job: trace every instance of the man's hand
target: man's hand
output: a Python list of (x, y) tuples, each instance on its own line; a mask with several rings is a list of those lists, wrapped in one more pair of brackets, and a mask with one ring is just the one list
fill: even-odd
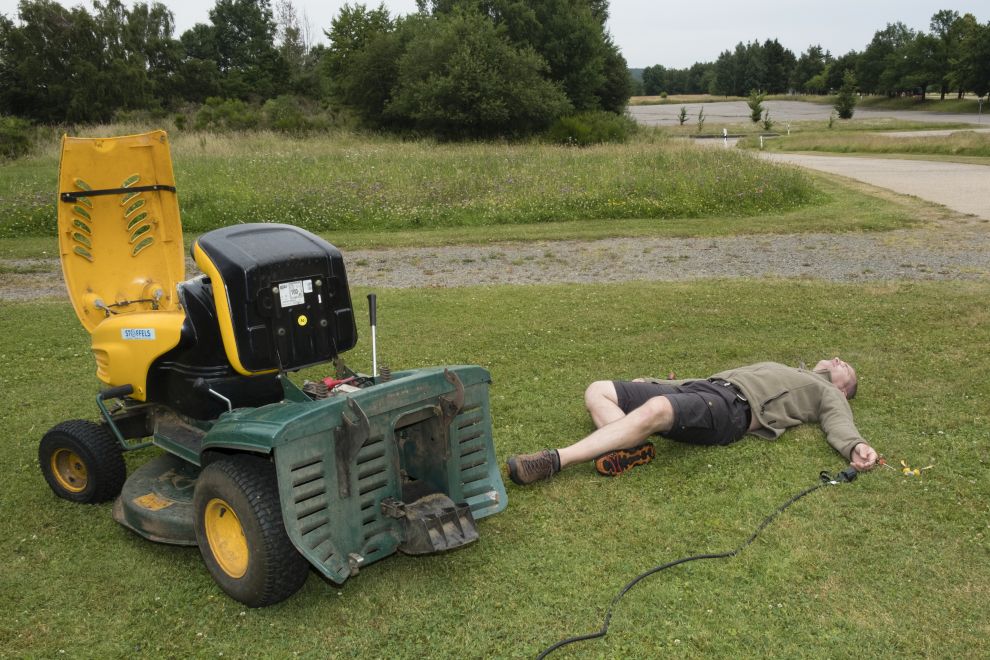
[(851, 456), (851, 466), (858, 471), (866, 471), (871, 469), (876, 465), (878, 458), (876, 451), (869, 445), (864, 442), (856, 445), (853, 450)]

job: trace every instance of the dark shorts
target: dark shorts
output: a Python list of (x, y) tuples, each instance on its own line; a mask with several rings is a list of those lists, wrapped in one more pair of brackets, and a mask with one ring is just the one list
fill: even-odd
[(627, 414), (653, 397), (665, 396), (671, 404), (674, 414), (674, 423), (671, 430), (659, 435), (676, 441), (706, 445), (727, 445), (740, 439), (747, 433), (750, 422), (750, 408), (737, 389), (723, 381), (698, 380), (676, 385), (660, 383), (613, 381), (616, 390), (618, 405)]

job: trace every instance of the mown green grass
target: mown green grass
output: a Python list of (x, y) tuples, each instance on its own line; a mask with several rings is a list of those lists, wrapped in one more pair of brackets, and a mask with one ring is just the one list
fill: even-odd
[(693, 103), (713, 103), (731, 101), (741, 101), (746, 100), (746, 97), (729, 96), (715, 96), (708, 94), (681, 94), (677, 95), (669, 95), (665, 97), (659, 95), (649, 96), (641, 96), (631, 97), (628, 104), (632, 106), (641, 105), (667, 105)]
[[(853, 407), (861, 432), (895, 465), (935, 466), (916, 479), (885, 468), (802, 499), (734, 560), (687, 564), (642, 582), (618, 605), (608, 638), (560, 652), (558, 657), (851, 657), (892, 656), (986, 657), (990, 652), (986, 605), (990, 600), (990, 430), (987, 283), (901, 283), (850, 285), (765, 280), (654, 284), (379, 291), (379, 360), (396, 368), (455, 363), (480, 363), (491, 370), (494, 438), (498, 457), (573, 441), (592, 429), (581, 402), (584, 385), (595, 379), (675, 372), (683, 378), (767, 358), (789, 363), (840, 354), (857, 366), (862, 381)], [(525, 489), (509, 485), (509, 509), (480, 522), (479, 542), (452, 554), (418, 558), (397, 556), (368, 567), (340, 589), (311, 575), (301, 592), (282, 605), (250, 611), (222, 595), (210, 580), (195, 549), (153, 545), (115, 524), (108, 505), (82, 506), (55, 499), (41, 478), (36, 461), (37, 441), (48, 427), (69, 417), (95, 418), (96, 381), (87, 338), (64, 301), (0, 305), (4, 443), (0, 444), (0, 589), (0, 648), (13, 657), (219, 656), (308, 657), (530, 657), (564, 636), (596, 630), (614, 593), (638, 572), (683, 555), (735, 548), (777, 504), (817, 481), (819, 469), (838, 470), (844, 465), (814, 426), (791, 431), (774, 443), (750, 437), (728, 448), (693, 448), (660, 441), (657, 461), (618, 479), (600, 479), (589, 466), (576, 467), (548, 483)], [(365, 371), (371, 361), (366, 333), (348, 363)], [(132, 468), (154, 455), (145, 449), (128, 457)]]
[[(837, 153), (932, 155), (956, 157), (990, 158), (990, 134), (961, 129), (949, 135), (900, 137), (895, 136), (857, 133), (807, 132), (779, 137), (765, 142), (764, 149), (783, 151), (815, 151)], [(744, 146), (758, 146), (755, 140), (749, 139)]]
[[(948, 95), (942, 101), (937, 94), (928, 94), (927, 98), (923, 101), (916, 97), (905, 97), (889, 98), (885, 96), (860, 96), (857, 100), (857, 107), (878, 110), (899, 110), (952, 113), (977, 113), (979, 109), (979, 100), (970, 94), (965, 99), (957, 99), (954, 94)], [(802, 101), (824, 105), (834, 105), (837, 97), (833, 95), (769, 95), (766, 100), (797, 101)]]
[[(810, 131), (821, 132), (825, 130), (829, 133), (897, 131), (959, 129), (972, 129), (973, 125), (969, 123), (934, 123), (883, 117), (855, 117), (847, 120), (835, 119), (829, 129), (827, 118), (820, 121), (798, 121), (790, 123), (792, 132)], [(786, 134), (786, 122), (779, 122), (776, 127), (778, 133)]]
[[(919, 98), (911, 97), (889, 98), (881, 96), (870, 96), (858, 98), (857, 107), (882, 110), (912, 110), (928, 112), (961, 113), (977, 113), (979, 109), (979, 100), (972, 96), (962, 99), (958, 99), (954, 95), (948, 95), (944, 100), (940, 100), (938, 94), (930, 94), (923, 102)], [(988, 107), (984, 107), (984, 112), (988, 111)]]
[[(315, 231), (391, 231), (427, 228), (514, 225), (577, 220), (603, 222), (628, 219), (662, 219), (724, 215), (751, 216), (788, 211), (825, 201), (807, 175), (795, 169), (755, 162), (749, 154), (700, 150), (647, 130), (629, 144), (576, 148), (539, 144), (439, 144), (340, 134), (296, 139), (265, 133), (220, 135), (180, 133), (173, 138), (173, 161), (185, 231), (196, 232), (240, 222), (285, 221)], [(0, 238), (54, 235), (57, 156), (52, 146), (37, 155), (0, 166), (0, 204), (5, 209)], [(126, 126), (106, 129), (118, 134), (127, 130)]]
[(760, 122), (756, 124), (747, 120), (741, 120), (737, 123), (717, 123), (717, 131), (709, 124), (705, 131), (698, 133), (696, 121), (689, 121), (681, 126), (666, 126), (657, 130), (672, 137), (685, 137), (713, 139), (721, 139), (723, 135), (721, 131), (724, 127), (731, 137), (751, 137), (747, 144), (758, 143), (758, 135), (771, 136), (780, 136), (807, 133), (830, 135), (865, 132), (873, 133), (880, 132), (944, 129), (972, 129), (974, 125), (965, 123), (952, 123), (938, 124), (889, 118), (856, 118), (848, 120), (835, 120), (829, 129), (827, 116), (820, 120), (776, 121), (768, 131)]

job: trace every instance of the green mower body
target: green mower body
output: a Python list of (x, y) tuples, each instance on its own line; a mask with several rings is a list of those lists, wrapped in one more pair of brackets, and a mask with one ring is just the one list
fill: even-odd
[[(474, 365), (395, 372), (390, 380), (344, 395), (315, 400), (285, 381), (291, 398), (257, 408), (241, 408), (222, 415), (206, 430), (180, 423), (172, 416), (162, 416), (152, 442), (173, 455), (150, 463), (130, 476), (115, 504), (114, 517), (120, 523), (151, 540), (180, 545), (197, 545), (191, 499), (200, 468), (215, 459), (241, 453), (268, 457), (275, 466), (282, 519), (292, 544), (321, 574), (340, 584), (361, 567), (395, 553), (423, 554), (456, 548), (479, 538), (473, 521), (504, 510), (507, 500), (492, 445), (488, 371)], [(446, 497), (444, 506), (436, 507), (436, 494)]]

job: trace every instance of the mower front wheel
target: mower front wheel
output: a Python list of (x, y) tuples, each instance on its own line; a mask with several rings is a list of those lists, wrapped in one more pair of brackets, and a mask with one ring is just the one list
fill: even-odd
[(122, 448), (108, 430), (102, 425), (87, 420), (70, 420), (56, 425), (43, 436), (39, 448), (39, 464), (45, 480), (56, 495), (65, 499), (80, 503), (99, 503), (113, 499), (120, 493), (126, 478), (126, 471)]
[(295, 593), (305, 583), (309, 570), (309, 563), (295, 548), (287, 535), (282, 518), (274, 466), (264, 457), (240, 455), (222, 459), (208, 465), (198, 478), (193, 497), (196, 537), (201, 553), (209, 571), (221, 589), (234, 599), (251, 607), (261, 607), (278, 603)]

